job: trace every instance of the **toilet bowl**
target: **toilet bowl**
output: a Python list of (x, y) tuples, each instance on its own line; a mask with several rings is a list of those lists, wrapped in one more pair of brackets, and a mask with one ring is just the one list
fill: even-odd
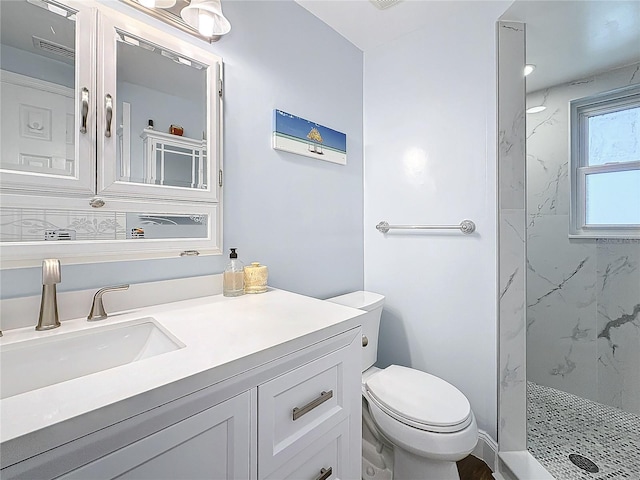
[(377, 358), (377, 346), (380, 318), (384, 301), (384, 296), (370, 292), (361, 291), (327, 299), (332, 302), (368, 311), (362, 318), (363, 344), (362, 384), (363, 404), (363, 428), (367, 427), (381, 444), (389, 445), (393, 452), (393, 480), (459, 480), (456, 462), (467, 456), (476, 446), (478, 433), (476, 421), (467, 399), (458, 389), (436, 376), (411, 368), (395, 365), (382, 369), (373, 366)]

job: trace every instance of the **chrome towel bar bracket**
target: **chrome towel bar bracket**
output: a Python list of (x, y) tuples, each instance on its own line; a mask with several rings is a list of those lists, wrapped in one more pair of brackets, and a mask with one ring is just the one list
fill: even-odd
[(475, 223), (470, 220), (464, 220), (458, 225), (391, 225), (387, 222), (383, 221), (376, 225), (376, 229), (385, 235), (391, 229), (451, 229), (459, 230), (465, 234), (472, 234), (476, 229)]

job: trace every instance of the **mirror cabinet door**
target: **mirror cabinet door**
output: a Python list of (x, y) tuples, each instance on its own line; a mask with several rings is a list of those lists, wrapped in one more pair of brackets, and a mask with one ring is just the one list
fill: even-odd
[(98, 193), (106, 197), (112, 195), (153, 199), (167, 198), (216, 202), (218, 198), (217, 165), (212, 167), (209, 162), (216, 162), (217, 155), (208, 155), (209, 151), (217, 152), (218, 146), (218, 133), (219, 103), (216, 85), (219, 74), (219, 58), (200, 48), (175, 39), (136, 21), (102, 15), (100, 19), (104, 55), (103, 70), (98, 80), (101, 97), (98, 101), (98, 144), (104, 147), (98, 149)]
[(95, 166), (94, 132), (95, 128), (95, 95), (92, 63), (94, 57), (92, 37), (95, 26), (95, 10), (86, 7), (80, 2), (67, 2), (68, 7), (60, 3), (43, 0), (13, 0), (0, 2), (0, 63), (2, 118), (0, 161), (3, 191), (21, 193), (91, 194), (94, 190)]

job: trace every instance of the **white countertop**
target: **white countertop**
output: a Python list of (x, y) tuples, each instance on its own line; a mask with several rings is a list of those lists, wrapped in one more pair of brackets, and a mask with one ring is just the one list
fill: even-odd
[(217, 295), (130, 310), (110, 315), (108, 319), (97, 322), (87, 322), (84, 318), (64, 321), (61, 327), (54, 330), (37, 332), (31, 327), (6, 331), (0, 341), (0, 345), (105, 326), (145, 317), (152, 317), (187, 347), (178, 350), (4, 399), (0, 401), (0, 443), (8, 442), (31, 434), (45, 428), (185, 378), (206, 372), (209, 383), (220, 381), (357, 326), (362, 311), (280, 290), (270, 289), (267, 293), (230, 298)]

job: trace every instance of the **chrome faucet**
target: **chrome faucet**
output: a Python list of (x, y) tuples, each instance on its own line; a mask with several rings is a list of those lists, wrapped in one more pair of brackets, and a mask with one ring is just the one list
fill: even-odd
[(129, 287), (128, 283), (123, 285), (105, 287), (100, 289), (95, 293), (92, 304), (90, 312), (87, 318), (88, 321), (95, 321), (104, 319), (109, 317), (104, 308), (102, 297), (104, 293), (111, 291), (127, 290)]
[(60, 263), (58, 259), (44, 259), (42, 266), (42, 281), (43, 285), (38, 324), (35, 329), (38, 331), (47, 330), (59, 327), (61, 325), (59, 321), (57, 301), (56, 284), (61, 282)]

